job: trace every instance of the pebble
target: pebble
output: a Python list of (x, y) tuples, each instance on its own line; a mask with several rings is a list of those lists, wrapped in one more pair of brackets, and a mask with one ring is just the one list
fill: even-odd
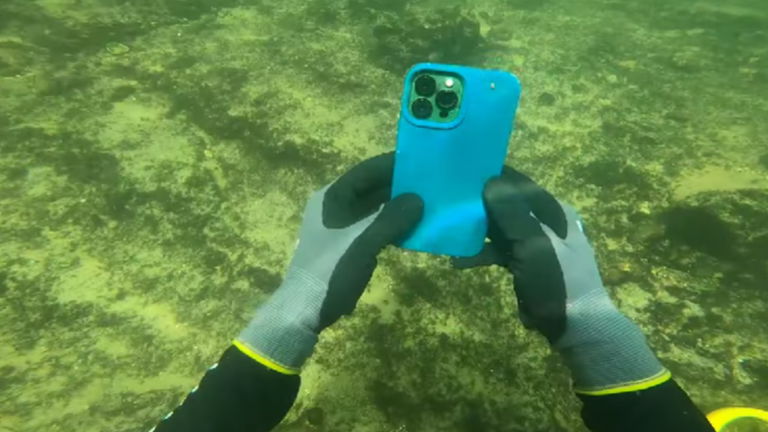
[(124, 44), (115, 42), (109, 42), (106, 46), (106, 51), (110, 54), (116, 56), (123, 55), (131, 51), (130, 47)]

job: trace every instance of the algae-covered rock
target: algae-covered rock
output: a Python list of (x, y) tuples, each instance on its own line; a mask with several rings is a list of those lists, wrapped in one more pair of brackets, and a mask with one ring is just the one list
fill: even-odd
[(486, 49), (486, 43), (480, 32), (480, 25), (477, 20), (464, 14), (460, 7), (440, 8), (431, 13), (410, 12), (403, 16), (394, 14), (382, 14), (372, 29), (373, 41), (370, 51), (371, 60), (383, 67), (396, 73), (401, 73), (413, 64), (422, 61), (430, 61), (448, 63), (466, 62), (481, 58)]

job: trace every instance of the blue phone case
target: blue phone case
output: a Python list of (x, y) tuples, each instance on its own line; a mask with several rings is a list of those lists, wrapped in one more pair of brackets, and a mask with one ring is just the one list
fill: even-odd
[[(436, 254), (455, 256), (473, 256), (480, 252), (484, 244), (487, 228), (487, 220), (481, 193), (487, 180), (502, 172), (520, 94), (519, 80), (511, 73), (498, 70), (488, 70), (452, 65), (422, 63), (414, 66), (406, 75), (399, 119), (392, 190), (392, 197), (407, 193), (417, 193), (424, 200), (424, 216), (412, 234), (399, 245), (404, 248)], [(463, 99), (460, 104), (458, 117), (448, 124), (414, 118), (409, 109), (411, 84), (416, 74), (428, 71), (458, 75), (463, 82)]]

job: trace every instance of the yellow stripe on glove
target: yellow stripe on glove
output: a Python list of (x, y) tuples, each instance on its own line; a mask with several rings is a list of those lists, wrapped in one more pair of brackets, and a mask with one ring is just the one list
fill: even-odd
[(287, 375), (298, 375), (299, 371), (288, 368), (277, 363), (258, 353), (247, 345), (235, 339), (232, 343), (241, 352), (257, 362), (274, 371)]

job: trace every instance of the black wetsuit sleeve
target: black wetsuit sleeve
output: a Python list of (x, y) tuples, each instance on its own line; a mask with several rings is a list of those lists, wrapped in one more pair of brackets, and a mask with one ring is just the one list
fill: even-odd
[(583, 402), (582, 417), (586, 426), (593, 432), (715, 432), (705, 415), (697, 408), (689, 397), (672, 379), (662, 384), (646, 390), (615, 395), (597, 396), (578, 395)]
[(208, 370), (195, 390), (189, 394), (182, 404), (155, 427), (154, 432), (248, 432), (269, 431), (279, 423), (293, 404), (301, 382), (298, 375), (285, 375), (267, 368), (245, 355), (234, 346), (230, 346), (224, 353), (217, 365)]

